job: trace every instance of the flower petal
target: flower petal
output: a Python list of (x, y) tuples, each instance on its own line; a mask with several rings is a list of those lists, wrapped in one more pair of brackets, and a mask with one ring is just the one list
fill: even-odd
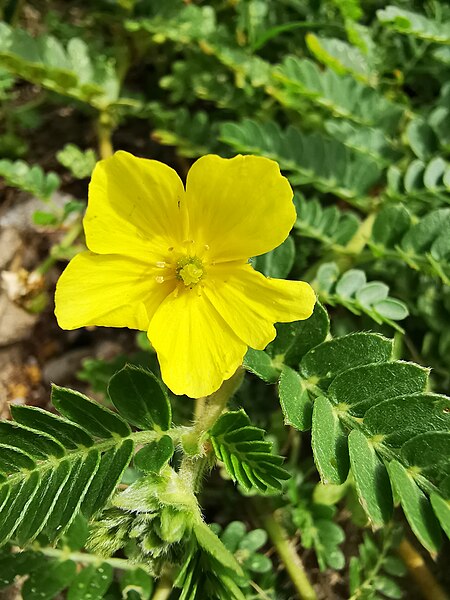
[(231, 328), (246, 344), (255, 349), (264, 349), (268, 343), (274, 339), (276, 332), (273, 324), (277, 322), (289, 322), (306, 319), (312, 314), (316, 299), (315, 293), (308, 283), (301, 281), (293, 281), (267, 278), (252, 268), (249, 264), (243, 265), (229, 265), (225, 263), (210, 269), (205, 284), (204, 293)]
[(60, 327), (64, 329), (74, 329), (79, 327), (95, 325), (114, 327), (127, 327), (131, 329), (147, 330), (150, 319), (159, 305), (173, 290), (175, 282), (157, 283), (154, 278), (157, 271), (147, 264), (133, 259), (114, 255), (96, 255), (90, 252), (82, 252), (72, 259), (57, 283), (55, 298), (55, 312)]
[(175, 171), (166, 165), (157, 161), (135, 157), (127, 152), (118, 151), (111, 158), (98, 162), (94, 170), (89, 188), (89, 201), (84, 223), (87, 246), (91, 251), (102, 254), (120, 254), (134, 257), (143, 260), (147, 255), (163, 261), (168, 249), (186, 239), (187, 231), (183, 184)]
[(176, 394), (185, 394), (193, 398), (209, 395), (218, 389), (223, 381), (231, 377), (242, 363), (247, 347), (233, 332), (205, 297), (196, 288), (192, 290), (176, 290), (159, 307), (150, 323), (148, 336), (158, 355), (163, 381)]
[(211, 249), (211, 259), (216, 262), (244, 259), (267, 252), (281, 244), (286, 238), (295, 221), (296, 214), (292, 199), (292, 190), (288, 181), (281, 174), (277, 163), (266, 158), (253, 156), (237, 156), (231, 159), (224, 159), (214, 155), (207, 155), (196, 161), (188, 173), (186, 188), (186, 200), (190, 224), (190, 237), (195, 241), (198, 253), (205, 247)]

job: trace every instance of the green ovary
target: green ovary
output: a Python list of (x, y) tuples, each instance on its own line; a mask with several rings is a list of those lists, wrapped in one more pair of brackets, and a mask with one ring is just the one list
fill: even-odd
[(196, 257), (187, 257), (179, 260), (176, 271), (177, 278), (183, 281), (186, 286), (192, 286), (197, 284), (202, 278), (204, 274), (204, 269), (201, 260)]

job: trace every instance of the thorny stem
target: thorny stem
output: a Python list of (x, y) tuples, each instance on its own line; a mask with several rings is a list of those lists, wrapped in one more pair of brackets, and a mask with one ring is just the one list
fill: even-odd
[(397, 551), (405, 564), (409, 572), (418, 585), (425, 600), (448, 600), (448, 597), (444, 591), (431, 573), (422, 557), (409, 542), (405, 537), (399, 545)]
[(286, 531), (279, 521), (278, 513), (271, 513), (266, 511), (260, 504), (255, 502), (263, 524), (275, 548), (289, 575), (292, 582), (298, 593), (300, 600), (317, 600), (316, 594), (306, 574), (302, 561), (297, 552), (295, 546), (288, 536)]

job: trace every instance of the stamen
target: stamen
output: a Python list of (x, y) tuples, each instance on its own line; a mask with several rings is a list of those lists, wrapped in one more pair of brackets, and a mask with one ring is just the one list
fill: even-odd
[(156, 262), (156, 267), (159, 268), (164, 268), (166, 267), (166, 263), (163, 261), (160, 261)]
[(163, 283), (165, 280), (166, 279), (162, 276), (159, 275), (155, 277), (155, 281), (158, 283)]

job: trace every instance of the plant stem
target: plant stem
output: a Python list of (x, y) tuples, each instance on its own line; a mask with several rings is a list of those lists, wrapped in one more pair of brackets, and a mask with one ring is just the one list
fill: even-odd
[(257, 507), (264, 526), (269, 536), (277, 551), (277, 552), (287, 571), (293, 584), (298, 592), (300, 600), (317, 600), (316, 594), (308, 578), (301, 560), (292, 541), (290, 540), (286, 531), (279, 521), (276, 513), (270, 513), (264, 510), (258, 503)]
[(203, 444), (206, 435), (225, 409), (227, 402), (240, 386), (244, 376), (244, 369), (240, 366), (233, 376), (227, 380), (223, 382), (221, 387), (214, 393), (204, 398), (197, 399), (195, 409), (195, 419), (194, 424), (190, 431), (182, 436), (182, 443), (185, 454), (182, 460), (178, 473), (195, 494), (199, 491), (202, 476), (208, 464), (208, 454), (206, 449)]
[(61, 560), (71, 560), (74, 562), (82, 564), (93, 564), (98, 566), (104, 563), (110, 564), (113, 568), (123, 570), (134, 570), (139, 567), (146, 569), (146, 565), (141, 565), (138, 563), (133, 563), (127, 559), (115, 558), (111, 558), (80, 552), (73, 552), (63, 549), (41, 547), (37, 545), (35, 550), (50, 558), (55, 558)]
[(167, 600), (171, 593), (173, 589), (172, 580), (167, 574), (163, 574), (159, 580), (156, 588), (150, 600)]
[(113, 155), (114, 151), (112, 143), (113, 122), (110, 115), (105, 111), (99, 113), (97, 125), (98, 144), (99, 152), (100, 157), (102, 160), (108, 158)]
[(442, 588), (431, 573), (422, 557), (409, 542), (405, 537), (399, 545), (397, 551), (404, 562), (409, 572), (418, 585), (425, 600), (448, 600), (448, 597)]

